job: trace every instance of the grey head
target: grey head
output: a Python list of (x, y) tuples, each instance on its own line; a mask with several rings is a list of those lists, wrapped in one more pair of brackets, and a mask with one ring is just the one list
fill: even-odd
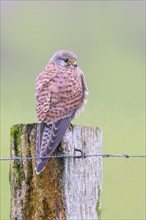
[(59, 50), (61, 51), (57, 51), (51, 58), (49, 62), (50, 63), (55, 63), (64, 67), (72, 66), (77, 67), (77, 62), (76, 64), (77, 58), (77, 57), (73, 52), (65, 50)]

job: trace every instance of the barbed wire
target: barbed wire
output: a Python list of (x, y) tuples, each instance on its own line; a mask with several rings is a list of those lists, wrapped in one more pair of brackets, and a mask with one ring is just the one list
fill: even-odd
[(112, 158), (118, 158), (116, 157), (121, 158), (146, 158), (146, 155), (137, 155), (121, 154), (84, 154), (79, 156), (75, 155), (68, 155), (60, 154), (58, 155), (54, 155), (44, 156), (40, 156), (24, 157), (14, 157), (4, 158), (0, 158), (0, 161), (15, 161), (19, 162), (21, 160), (27, 160), (40, 159), (57, 158), (76, 158), (80, 159), (78, 158), (84, 159), (88, 157), (95, 157)]

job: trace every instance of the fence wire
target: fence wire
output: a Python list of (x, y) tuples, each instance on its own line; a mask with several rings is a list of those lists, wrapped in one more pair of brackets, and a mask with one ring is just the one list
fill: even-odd
[(58, 154), (60, 155), (56, 155), (42, 156), (44, 157), (40, 156), (24, 157), (14, 157), (4, 158), (0, 158), (0, 161), (15, 161), (19, 162), (21, 160), (29, 160), (40, 159), (57, 158), (73, 158), (84, 159), (90, 157), (95, 157), (112, 158), (128, 158), (126, 159), (131, 158), (146, 158), (146, 155), (137, 155), (121, 154), (84, 154), (79, 156), (77, 155), (70, 155)]

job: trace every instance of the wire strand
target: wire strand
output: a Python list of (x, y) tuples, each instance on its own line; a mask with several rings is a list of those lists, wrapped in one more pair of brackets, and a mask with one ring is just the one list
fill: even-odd
[(120, 154), (91, 154), (87, 155), (85, 154), (80, 156), (72, 155), (67, 155), (61, 154), (59, 155), (53, 155), (42, 157), (38, 156), (30, 157), (16, 157), (4, 158), (0, 158), (0, 161), (13, 161), (26, 160), (41, 159), (56, 158), (76, 158), (80, 159), (80, 158), (84, 159), (82, 158), (92, 157), (96, 157), (111, 158), (121, 157), (122, 158), (146, 158), (146, 155), (136, 155)]

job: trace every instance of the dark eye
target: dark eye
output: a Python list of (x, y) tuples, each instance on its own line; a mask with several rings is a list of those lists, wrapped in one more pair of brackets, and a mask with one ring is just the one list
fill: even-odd
[(64, 60), (67, 64), (69, 60), (70, 59), (66, 58)]

